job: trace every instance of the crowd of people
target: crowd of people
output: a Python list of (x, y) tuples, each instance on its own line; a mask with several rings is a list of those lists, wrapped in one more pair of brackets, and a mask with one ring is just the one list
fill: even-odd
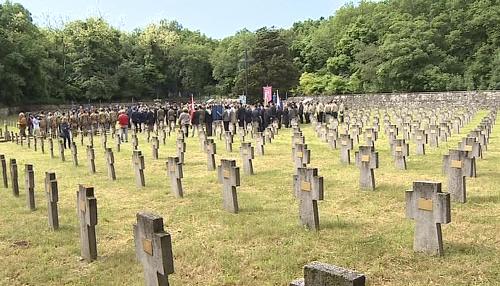
[(99, 130), (118, 130), (122, 140), (128, 143), (128, 132), (132, 127), (136, 132), (151, 131), (167, 127), (171, 129), (178, 127), (188, 136), (194, 136), (195, 130), (205, 129), (208, 136), (212, 136), (213, 126), (220, 124), (225, 132), (235, 127), (244, 128), (253, 128), (258, 131), (262, 131), (273, 122), (277, 122), (278, 126), (288, 128), (294, 123), (309, 123), (313, 117), (319, 122), (325, 122), (328, 117), (338, 118), (342, 122), (345, 109), (344, 104), (332, 101), (325, 103), (318, 101), (311, 100), (307, 102), (286, 102), (282, 105), (271, 103), (265, 106), (258, 104), (254, 105), (228, 101), (204, 104), (189, 103), (183, 104), (174, 103), (156, 104), (110, 105), (105, 107), (83, 106), (76, 107), (69, 110), (43, 111), (32, 113), (19, 113), (18, 124), (21, 137), (32, 136), (50, 136), (54, 138), (58, 136), (64, 140), (64, 145), (67, 149), (72, 139), (81, 131), (85, 137), (89, 132), (95, 132)]

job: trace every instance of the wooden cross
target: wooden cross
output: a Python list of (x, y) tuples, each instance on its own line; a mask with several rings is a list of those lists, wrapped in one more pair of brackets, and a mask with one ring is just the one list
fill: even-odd
[(310, 229), (318, 231), (319, 229), (319, 218), (317, 202), (319, 200), (323, 200), (323, 177), (318, 177), (318, 168), (297, 168), (297, 175), (294, 175), (294, 191), (295, 195), (299, 200), (299, 215), (302, 226), (303, 225)]
[(241, 143), (240, 151), (240, 155), (242, 159), (244, 173), (247, 175), (253, 175), (254, 173), (253, 168), (252, 159), (254, 159), (254, 149), (251, 145), (251, 143), (247, 143), (243, 142), (244, 143)]
[(163, 219), (161, 217), (151, 213), (141, 212), (137, 214), (137, 224), (133, 225), (134, 231), (134, 236), (136, 256), (139, 261), (142, 265), (144, 270), (145, 286), (169, 286), (168, 275), (174, 273), (174, 266), (172, 248), (171, 236), (164, 231)]
[(353, 141), (349, 135), (347, 134), (341, 134), (340, 137), (340, 161), (345, 164), (350, 164), (350, 153), (353, 148)]
[(79, 189), (77, 193), (77, 210), (80, 227), (81, 256), (87, 263), (97, 259), (97, 250), (95, 226), (97, 225), (97, 201), (94, 195), (94, 187), (86, 187), (82, 185), (79, 185)]
[(134, 168), (136, 180), (136, 186), (139, 187), (145, 187), (145, 180), (144, 173), (145, 165), (144, 156), (143, 156), (141, 151), (139, 150), (134, 150), (133, 152), (133, 156), (132, 160)]
[(18, 176), (18, 171), (16, 159), (10, 159), (9, 165), (10, 169), (11, 179), (11, 185), (13, 194), (15, 197), (19, 197), (19, 193)]
[(210, 171), (214, 171), (216, 168), (215, 158), (216, 152), (216, 144), (213, 139), (207, 139), (206, 142), (206, 147), (205, 147), (207, 155), (207, 170)]
[(314, 261), (304, 267), (304, 278), (297, 279), (291, 282), (288, 286), (332, 286), (336, 285), (355, 286), (364, 286), (366, 281), (365, 275), (354, 271), (333, 265)]
[(95, 174), (96, 173), (95, 160), (95, 152), (94, 148), (90, 145), (87, 145), (87, 149), (86, 149), (88, 164), (89, 171), (91, 174)]
[(409, 155), (409, 145), (410, 144), (406, 143), (405, 139), (395, 139), (393, 142), (393, 147), (391, 148), (393, 151), (393, 155), (396, 168), (402, 170), (406, 170), (407, 168), (406, 161), (406, 157), (410, 156)]
[(182, 198), (183, 196), (183, 191), (181, 179), (183, 178), (182, 164), (179, 162), (179, 158), (177, 157), (168, 157), (167, 166), (167, 174), (171, 181), (171, 190), (174, 195), (178, 198)]
[(48, 217), (49, 225), (53, 231), (59, 229), (58, 210), (58, 205), (57, 207), (58, 199), (58, 186), (56, 178), (56, 174), (53, 172), (46, 172), (44, 181), (45, 185), (45, 191), (47, 200), (48, 208)]
[(451, 222), (450, 195), (441, 191), (441, 183), (420, 181), (413, 183), (413, 190), (406, 191), (406, 217), (415, 220), (416, 224), (414, 238), (414, 251), (419, 252), (423, 252), (434, 255), (443, 255), (443, 250), (441, 224), (446, 224)]
[(29, 208), (32, 212), (36, 210), (35, 201), (35, 196), (34, 192), (35, 184), (34, 172), (33, 165), (31, 164), (25, 164), (25, 184), (27, 196), (26, 195), (28, 209)]
[(375, 148), (371, 146), (359, 146), (359, 151), (355, 153), (355, 158), (356, 164), (360, 170), (360, 178), (359, 182), (361, 190), (375, 190), (375, 182), (374, 169), (378, 168), (379, 165), (378, 152), (375, 152)]
[(468, 151), (456, 150), (449, 149), (449, 155), (446, 156), (444, 160), (444, 168), (446, 168), (445, 172), (448, 177), (448, 191), (450, 194), (452, 200), (457, 202), (464, 203), (466, 202), (466, 182), (465, 175), (464, 171), (467, 160)]
[(222, 184), (223, 200), (223, 208), (229, 212), (238, 213), (239, 210), (237, 196), (236, 187), (240, 185), (240, 176), (239, 167), (236, 167), (236, 160), (230, 160), (222, 159), (221, 164), (218, 168), (218, 181)]
[(115, 165), (115, 163), (113, 151), (111, 148), (106, 148), (105, 153), (106, 151), (106, 159), (108, 175), (108, 178), (112, 180), (112, 181), (116, 180), (116, 175), (114, 163)]
[(310, 164), (311, 151), (307, 149), (307, 144), (296, 144), (292, 150), (292, 158), (295, 164), (295, 168), (302, 168), (307, 166), (307, 164)]
[(6, 159), (4, 154), (0, 154), (0, 162), (2, 171), (3, 183), (4, 188), (8, 188), (8, 181), (7, 168)]

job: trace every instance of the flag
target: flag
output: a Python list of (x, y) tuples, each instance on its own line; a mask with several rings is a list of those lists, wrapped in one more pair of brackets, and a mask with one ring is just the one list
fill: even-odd
[(272, 101), (272, 86), (265, 86), (267, 87), (263, 87), (263, 96), (264, 104), (266, 105), (270, 102)]

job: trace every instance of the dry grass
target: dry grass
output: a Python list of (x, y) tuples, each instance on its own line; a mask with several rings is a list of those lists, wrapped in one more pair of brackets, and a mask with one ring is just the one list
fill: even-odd
[[(318, 167), (325, 183), (325, 200), (319, 203), (321, 231), (317, 233), (307, 231), (298, 225), (298, 206), (292, 194), (291, 134), (289, 130), (283, 131), (271, 145), (266, 145), (266, 156), (254, 159), (255, 176), (242, 176), (242, 185), (238, 190), (241, 213), (234, 215), (221, 210), (221, 191), (214, 172), (206, 171), (206, 157), (201, 151), (198, 139), (188, 138), (184, 183), (185, 199), (176, 199), (170, 193), (165, 164), (167, 156), (174, 155), (175, 140), (172, 136), (160, 150), (160, 160), (153, 161), (149, 144), (142, 137), (140, 145), (146, 157), (146, 189), (136, 189), (131, 166), (131, 145), (124, 144), (120, 153), (115, 153), (118, 181), (108, 181), (100, 140), (96, 137), (97, 175), (88, 175), (85, 149), (79, 145), (80, 167), (73, 168), (68, 151), (65, 162), (11, 143), (0, 144), (0, 152), (19, 161), (21, 198), (14, 198), (9, 190), (0, 188), (0, 285), (143, 285), (142, 267), (135, 261), (132, 230), (136, 212), (147, 209), (164, 217), (167, 232), (172, 233), (176, 273), (169, 277), (173, 285), (284, 285), (301, 274), (303, 265), (314, 259), (358, 270), (367, 274), (370, 285), (500, 285), (500, 127), (495, 128), (485, 159), (478, 161), (478, 177), (467, 181), (469, 201), (465, 204), (452, 203), (452, 223), (443, 227), (445, 256), (441, 258), (415, 254), (412, 250), (414, 222), (404, 218), (404, 192), (416, 180), (440, 180), (446, 190), (446, 179), (441, 174), (441, 157), (449, 147), (454, 147), (465, 132), (475, 127), (486, 113), (482, 111), (459, 135), (454, 135), (449, 142), (435, 149), (428, 149), (427, 156), (416, 156), (413, 144), (407, 171), (397, 171), (393, 165), (385, 135), (376, 144), (381, 164), (375, 172), (377, 188), (376, 192), (363, 192), (358, 189), (358, 169), (354, 166), (340, 165), (338, 149), (333, 151), (316, 137), (309, 126), (303, 128), (307, 142), (312, 152), (312, 167)], [(98, 260), (91, 264), (79, 261), (79, 242), (75, 201), (78, 183), (95, 186), (98, 203)], [(42, 186), (43, 173), (53, 169), (57, 174), (60, 192), (60, 230), (54, 233), (48, 229), (46, 204)], [(29, 212), (24, 197), (24, 163), (33, 163), (35, 168), (37, 211)], [(225, 153), (223, 141), (217, 141), (217, 160), (224, 157), (237, 159), (240, 167), (237, 137), (232, 154)]]

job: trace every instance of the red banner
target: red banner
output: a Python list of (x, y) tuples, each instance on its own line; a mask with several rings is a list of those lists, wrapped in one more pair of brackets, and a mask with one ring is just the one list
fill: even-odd
[(267, 87), (263, 87), (263, 96), (264, 104), (266, 105), (270, 102), (272, 101), (272, 86), (265, 86)]

